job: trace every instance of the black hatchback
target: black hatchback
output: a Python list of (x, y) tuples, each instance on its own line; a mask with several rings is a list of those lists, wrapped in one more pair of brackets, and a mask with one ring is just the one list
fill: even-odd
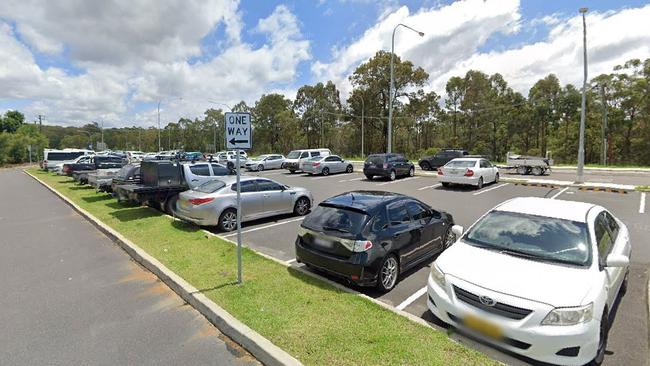
[(363, 172), (367, 179), (371, 180), (376, 176), (387, 178), (394, 180), (399, 176), (414, 176), (415, 172), (415, 166), (401, 154), (392, 153), (388, 154), (370, 154), (364, 163)]
[(360, 286), (375, 286), (382, 291), (390, 291), (396, 284), (400, 275), (449, 247), (456, 239), (451, 229), (454, 224), (453, 217), (448, 213), (436, 210), (415, 198), (395, 193), (380, 191), (353, 191), (329, 198), (319, 204), (302, 222), (295, 245), (297, 262), (347, 280)]

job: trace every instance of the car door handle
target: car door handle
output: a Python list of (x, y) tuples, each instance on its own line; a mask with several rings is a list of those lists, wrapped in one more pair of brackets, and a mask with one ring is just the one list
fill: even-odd
[(195, 182), (199, 181), (197, 180), (199, 179), (193, 179), (190, 181)]

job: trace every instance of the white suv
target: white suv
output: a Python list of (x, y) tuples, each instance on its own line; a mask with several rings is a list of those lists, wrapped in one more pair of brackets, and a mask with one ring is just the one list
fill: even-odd
[(496, 207), (483, 216), (463, 235), (461, 226), (453, 226), (452, 231), (461, 238), (437, 258), (432, 267), (427, 286), (429, 309), (436, 317), (449, 324), (466, 329), (484, 339), (508, 350), (542, 362), (565, 365), (582, 365), (592, 361), (599, 365), (603, 360), (610, 323), (610, 313), (617, 298), (626, 288), (631, 246), (627, 227), (601, 206), (586, 203), (527, 197), (513, 199)]

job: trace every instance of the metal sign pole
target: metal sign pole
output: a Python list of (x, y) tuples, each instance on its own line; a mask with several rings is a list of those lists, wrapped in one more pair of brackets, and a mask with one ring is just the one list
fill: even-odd
[(237, 192), (237, 280), (238, 284), (243, 284), (242, 275), (242, 255), (241, 226), (241, 198), (240, 175), (240, 151), (238, 148), (236, 151), (236, 162), (237, 176), (236, 180)]

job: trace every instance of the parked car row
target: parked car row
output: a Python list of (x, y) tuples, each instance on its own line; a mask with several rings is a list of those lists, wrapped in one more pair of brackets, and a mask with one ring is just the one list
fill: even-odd
[[(318, 272), (346, 281), (355, 286), (373, 287), (383, 292), (390, 291), (415, 268), (430, 263), (431, 270), (426, 283), (428, 309), (441, 321), (474, 334), (492, 344), (539, 361), (567, 365), (602, 362), (606, 346), (611, 314), (617, 298), (626, 291), (631, 246), (627, 226), (604, 208), (593, 204), (538, 198), (513, 198), (491, 209), (466, 230), (455, 222), (452, 214), (435, 208), (413, 197), (385, 191), (350, 191), (324, 200), (316, 205), (312, 193), (305, 188), (289, 186), (265, 177), (242, 175), (240, 181), (242, 222), (279, 215), (292, 214), (305, 217), (297, 231), (294, 245), (296, 261)], [(213, 161), (146, 160), (122, 166), (112, 180), (110, 190), (120, 201), (127, 200), (149, 205), (196, 225), (213, 226), (224, 232), (235, 231), (237, 224), (237, 181), (231, 168)], [(278, 168), (325, 175), (353, 171), (352, 163), (321, 149), (291, 151), (292, 161), (288, 161), (279, 154), (267, 154), (247, 161), (246, 169), (256, 171)], [(499, 181), (499, 169), (484, 158), (465, 154), (438, 166), (437, 176), (442, 185), (465, 184), (478, 186)], [(363, 173), (369, 179), (379, 176), (393, 180), (400, 176), (414, 176), (415, 166), (401, 154), (371, 154), (364, 163)], [(95, 155), (90, 161), (96, 163), (103, 159)]]

